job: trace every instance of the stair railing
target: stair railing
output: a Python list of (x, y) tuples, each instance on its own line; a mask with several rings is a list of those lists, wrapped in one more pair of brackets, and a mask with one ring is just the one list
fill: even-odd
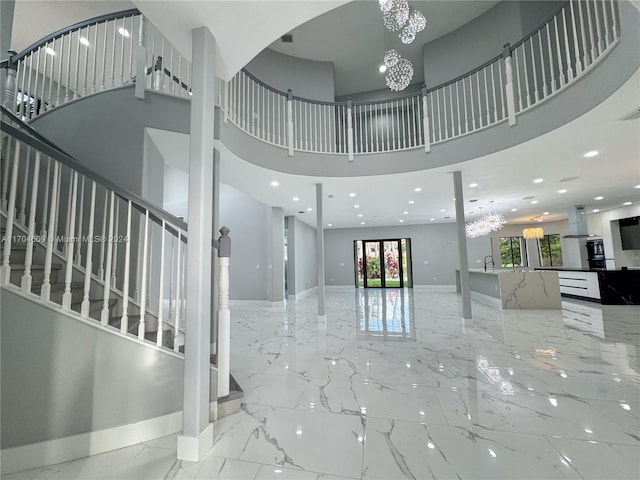
[[(94, 173), (14, 117), (10, 111), (2, 106), (2, 137), (0, 211), (4, 228), (0, 264), (0, 285), (14, 284), (26, 294), (36, 295), (46, 302), (55, 302), (64, 310), (118, 329), (124, 334), (131, 334), (142, 340), (148, 340), (178, 352), (184, 341), (185, 283), (187, 224), (179, 219)], [(18, 252), (24, 252), (24, 259), (15, 260)]]
[(5, 86), (4, 105), (13, 104), (14, 113), (23, 120), (28, 120), (71, 101), (103, 91), (131, 84), (144, 76), (144, 82), (139, 82), (143, 92), (136, 91), (138, 95), (144, 95), (144, 88), (181, 96), (189, 96), (191, 68), (190, 64), (136, 8), (89, 19), (57, 31), (39, 40), (19, 53), (12, 52), (8, 66), (13, 72), (10, 88)]

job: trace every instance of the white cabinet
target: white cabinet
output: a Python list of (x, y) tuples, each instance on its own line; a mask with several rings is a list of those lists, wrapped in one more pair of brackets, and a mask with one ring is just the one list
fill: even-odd
[(598, 274), (594, 272), (568, 271), (559, 271), (559, 281), (561, 293), (600, 300), (600, 292), (598, 278)]

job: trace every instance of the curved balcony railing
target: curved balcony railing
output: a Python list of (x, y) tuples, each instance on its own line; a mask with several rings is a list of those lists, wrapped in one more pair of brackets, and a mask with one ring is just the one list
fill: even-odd
[(319, 102), (294, 96), (292, 92), (279, 91), (265, 84), (244, 69), (222, 87), (220, 104), (225, 112), (225, 118), (249, 134), (265, 142), (288, 149), (290, 156), (295, 151), (352, 155), (397, 151), (422, 147), (428, 152), (432, 145), (484, 129), (505, 121), (515, 126), (517, 116), (559, 92), (581, 76), (616, 44), (620, 36), (617, 3), (609, 0), (583, 2), (572, 0), (564, 3), (536, 29), (513, 46), (506, 45), (500, 54), (484, 64), (457, 78), (433, 88), (423, 88), (421, 92), (390, 100), (375, 102)]
[[(517, 124), (517, 116), (553, 96), (578, 79), (617, 44), (620, 36), (617, 3), (612, 0), (597, 0), (586, 2), (571, 0), (565, 2), (536, 29), (513, 46), (506, 45), (501, 53), (486, 63), (455, 79), (415, 94), (377, 102), (322, 102), (296, 97), (292, 91), (283, 92), (270, 87), (244, 70), (227, 82), (218, 79), (218, 103), (224, 113), (225, 122), (230, 121), (245, 132), (267, 143), (287, 149), (290, 156), (296, 151), (349, 156), (423, 148), (428, 152), (433, 145), (475, 132), (506, 121), (511, 125)], [(190, 93), (191, 64), (136, 10), (128, 10), (79, 23), (46, 37), (11, 59), (6, 92), (13, 92), (14, 113), (26, 120), (78, 98), (135, 82), (137, 96), (142, 97), (146, 89), (188, 97)]]
[(190, 62), (183, 58), (156, 28), (143, 17), (136, 8), (97, 17), (72, 25), (47, 36), (10, 58), (10, 83), (4, 91), (13, 93), (15, 114), (24, 120), (29, 120), (40, 114), (77, 99), (135, 82), (137, 78), (145, 78), (142, 87), (188, 97), (191, 71)]

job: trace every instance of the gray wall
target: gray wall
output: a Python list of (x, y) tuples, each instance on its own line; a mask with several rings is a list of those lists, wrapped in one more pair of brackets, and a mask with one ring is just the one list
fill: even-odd
[(425, 83), (429, 88), (453, 79), (469, 71), (501, 53), (503, 45), (508, 42), (515, 43), (523, 36), (520, 14), (519, 2), (509, 1), (502, 1), (473, 21), (450, 33), (424, 45), (423, 52)]
[(220, 202), (220, 224), (229, 227), (232, 240), (232, 246), (230, 262), (230, 298), (234, 300), (267, 300), (268, 283), (267, 278), (268, 273), (267, 244), (265, 240), (268, 234), (267, 222), (271, 215), (271, 208), (233, 188), (225, 185), (221, 187)]
[(285, 93), (290, 88), (295, 96), (315, 100), (333, 102), (335, 98), (333, 62), (326, 62), (307, 60), (283, 54), (269, 49), (265, 49), (244, 67), (253, 75), (268, 85)]
[(147, 92), (145, 100), (135, 100), (133, 87), (128, 87), (105, 92), (55, 109), (37, 118), (33, 123), (34, 127), (61, 148), (84, 163), (90, 168), (121, 186), (137, 194), (143, 194), (143, 160), (145, 141), (145, 127), (188, 133), (190, 104), (186, 100)]
[(182, 382), (184, 365), (182, 360), (152, 347), (146, 348), (120, 336), (102, 332), (89, 325), (61, 314), (2, 289), (0, 293), (2, 309), (0, 321), (1, 337), (1, 388), (2, 448), (9, 448), (133, 423), (182, 410)]
[[(404, 226), (339, 229), (325, 229), (325, 276), (327, 285), (355, 285), (353, 240), (370, 240), (392, 238), (411, 238), (413, 277), (414, 285), (455, 285), (455, 270), (458, 266), (456, 227), (452, 222), (445, 224), (413, 225)], [(468, 246), (470, 267), (474, 264), (475, 260), (489, 254), (490, 249), (488, 237), (469, 242)]]
[(286, 224), (288, 239), (288, 295), (295, 295), (318, 285), (317, 252), (316, 229), (311, 227), (292, 216), (286, 217)]

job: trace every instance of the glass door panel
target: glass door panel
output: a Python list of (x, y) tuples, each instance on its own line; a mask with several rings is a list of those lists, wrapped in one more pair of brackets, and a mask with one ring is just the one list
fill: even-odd
[(365, 254), (364, 258), (365, 268), (365, 287), (382, 287), (381, 268), (381, 242), (377, 241), (366, 241), (364, 245)]
[(401, 239), (401, 250), (402, 260), (401, 265), (403, 281), (403, 287), (412, 287), (411, 276), (411, 258), (410, 243), (410, 239)]
[(354, 242), (354, 255), (356, 263), (355, 267), (356, 275), (356, 287), (364, 287), (364, 267), (363, 242), (358, 240)]
[(402, 287), (401, 269), (399, 241), (397, 240), (393, 240), (389, 241), (384, 241), (384, 282), (383, 286), (391, 288), (395, 288)]

